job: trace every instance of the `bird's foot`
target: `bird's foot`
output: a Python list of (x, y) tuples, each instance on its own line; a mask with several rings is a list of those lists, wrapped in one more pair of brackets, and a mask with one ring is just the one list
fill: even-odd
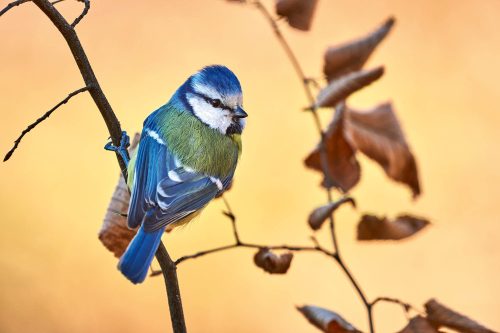
[(130, 146), (130, 139), (126, 132), (127, 131), (122, 131), (122, 135), (119, 146), (115, 146), (112, 142), (108, 142), (104, 147), (104, 149), (109, 151), (113, 151), (119, 154), (127, 166), (129, 162), (129, 157), (127, 148)]

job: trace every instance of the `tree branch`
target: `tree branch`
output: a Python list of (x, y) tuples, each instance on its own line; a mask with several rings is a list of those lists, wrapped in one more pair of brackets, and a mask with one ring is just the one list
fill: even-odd
[(83, 92), (87, 91), (91, 88), (87, 86), (74, 91), (52, 108), (25, 129), (24, 129), (19, 137), (15, 140), (14, 145), (5, 156), (3, 160), (5, 162), (10, 159), (10, 158), (20, 143), (23, 137), (29, 132), (46, 119), (57, 109), (64, 104), (65, 104), (73, 97)]
[(8, 4), (5, 8), (0, 11), (0, 16), (1, 16), (14, 7), (18, 6), (24, 3), (31, 1), (32, 0), (16, 0), (18, 1), (14, 1)]
[[(251, 2), (262, 14), (265, 17), (272, 28), (278, 40), (284, 49), (297, 74), (301, 81), (307, 98), (308, 98), (309, 104), (314, 106), (310, 110), (317, 130), (320, 137), (320, 153), (321, 163), (324, 175), (328, 183), (329, 177), (329, 173), (327, 167), (327, 155), (325, 141), (325, 134), (315, 104), (315, 100), (309, 84), (310, 80), (306, 76), (296, 56), (281, 32), (275, 20), (267, 9), (259, 0), (256, 0)], [(336, 237), (333, 213), (329, 217), (329, 222), (334, 252), (333, 257), (342, 269), (355, 289), (367, 310), (370, 332), (374, 333), (374, 329), (372, 311), (372, 307), (360, 286), (340, 256), (340, 251)], [(328, 204), (332, 202), (332, 197), (331, 190), (326, 188)]]
[[(64, 38), (68, 46), (79, 69), (86, 86), (89, 92), (101, 114), (107, 127), (112, 141), (115, 146), (120, 146), (122, 132), (120, 124), (99, 84), (74, 27), (88, 11), (89, 5), (86, 0), (86, 6), (80, 16), (70, 25), (49, 0), (32, 0), (45, 14), (51, 21)], [(171, 319), (173, 328), (175, 333), (186, 333), (186, 327), (182, 309), (182, 302), (177, 278), (175, 265), (169, 256), (167, 250), (161, 242), (156, 255), (163, 272), (167, 289)], [(116, 154), (121, 171), (125, 179), (127, 179), (127, 170), (125, 162), (118, 153)]]
[(173, 262), (168, 253), (163, 243), (160, 241), (159, 247), (156, 253), (156, 257), (162, 270), (167, 291), (168, 300), (173, 331), (176, 333), (186, 333), (186, 326), (184, 318), (182, 302), (176, 269), (176, 263)]

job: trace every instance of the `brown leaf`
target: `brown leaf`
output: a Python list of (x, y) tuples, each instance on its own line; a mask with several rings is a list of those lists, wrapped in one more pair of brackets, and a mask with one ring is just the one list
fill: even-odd
[(290, 26), (300, 30), (307, 31), (310, 29), (314, 13), (318, 0), (276, 0), (276, 11), (277, 15), (281, 16), (286, 18)]
[(408, 215), (399, 215), (393, 222), (384, 217), (380, 218), (373, 215), (366, 214), (362, 216), (357, 228), (357, 240), (400, 240), (411, 236), (430, 224), (428, 220)]
[(311, 213), (309, 217), (308, 222), (310, 226), (313, 230), (318, 230), (322, 225), (327, 218), (338, 208), (345, 203), (350, 203), (354, 208), (356, 205), (354, 199), (350, 197), (344, 197), (336, 201), (322, 206), (317, 208)]
[(439, 333), (439, 331), (434, 328), (431, 324), (426, 318), (419, 315), (414, 317), (413, 317), (404, 329), (398, 332), (399, 333)]
[(328, 81), (334, 80), (342, 76), (354, 71), (360, 70), (376, 48), (387, 35), (395, 23), (395, 19), (391, 17), (384, 22), (380, 27), (366, 36), (356, 40), (328, 48), (324, 56), (324, 73), (327, 77)]
[(356, 111), (346, 107), (345, 122), (344, 123), (345, 137), (351, 145), (379, 163), (384, 169), (387, 175), (394, 180), (406, 184), (411, 188), (414, 197), (416, 197), (421, 193), (416, 162), (414, 157), (407, 143), (404, 135), (397, 118), (390, 103), (384, 103), (366, 112)]
[(293, 257), (293, 253), (285, 253), (281, 255), (277, 255), (272, 252), (267, 248), (260, 248), (258, 252), (254, 255), (254, 263), (265, 271), (271, 274), (285, 274), (288, 270), (291, 264)]
[(425, 305), (426, 310), (427, 314), (427, 318), (436, 326), (445, 326), (459, 332), (466, 333), (494, 333), (496, 332), (485, 327), (473, 320), (465, 316), (454, 311), (439, 303), (434, 299), (430, 299)]
[[(108, 250), (114, 253), (115, 257), (120, 258), (125, 251), (132, 238), (136, 235), (136, 230), (129, 229), (127, 225), (127, 218), (120, 214), (126, 214), (128, 211), (130, 196), (128, 188), (121, 174), (120, 175), (119, 180), (110, 202), (100, 231), (98, 235), (99, 239)], [(136, 147), (139, 141), (140, 135), (136, 134), (129, 149), (130, 153), (132, 153)]]
[(307, 306), (297, 307), (297, 308), (308, 320), (310, 323), (321, 330), (326, 333), (346, 333), (353, 332), (362, 333), (338, 314), (329, 310), (320, 307), (314, 306), (309, 306), (305, 305)]
[(325, 134), (325, 152), (326, 156), (323, 162), (321, 158), (321, 143), (315, 150), (311, 152), (305, 160), (305, 165), (310, 168), (323, 172), (324, 178), (322, 185), (328, 188), (333, 187), (337, 187), (346, 192), (355, 186), (358, 182), (360, 178), (360, 166), (355, 157), (355, 151), (346, 139), (344, 135), (344, 119), (344, 108), (340, 107), (337, 111)]
[(384, 67), (380, 66), (370, 70), (362, 70), (350, 73), (330, 82), (328, 86), (321, 90), (317, 97), (315, 104), (315, 108), (324, 107), (333, 107), (353, 93), (359, 90), (377, 80), (384, 74)]

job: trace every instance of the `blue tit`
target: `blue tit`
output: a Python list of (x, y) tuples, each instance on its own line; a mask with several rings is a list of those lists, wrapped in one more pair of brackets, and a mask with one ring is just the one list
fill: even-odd
[(134, 284), (143, 282), (146, 276), (164, 231), (186, 223), (198, 215), (209, 202), (228, 188), (232, 180), (241, 151), (241, 134), (245, 126), (247, 114), (242, 107), (242, 91), (239, 81), (233, 72), (224, 66), (215, 65), (204, 68), (190, 77), (178, 89), (167, 103), (147, 117), (144, 123), (139, 146), (128, 165), (128, 182), (131, 192), (131, 197), (128, 215), (128, 228), (140, 228), (118, 263), (119, 270)]

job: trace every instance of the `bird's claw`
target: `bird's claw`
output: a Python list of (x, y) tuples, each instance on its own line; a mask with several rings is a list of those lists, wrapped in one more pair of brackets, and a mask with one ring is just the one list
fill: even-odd
[(122, 158), (124, 162), (128, 165), (129, 160), (128, 149), (127, 149), (130, 145), (130, 139), (125, 130), (124, 132), (123, 130), (122, 135), (120, 142), (120, 146), (115, 146), (111, 141), (107, 143), (104, 147), (104, 149), (109, 151), (113, 151), (119, 154)]

